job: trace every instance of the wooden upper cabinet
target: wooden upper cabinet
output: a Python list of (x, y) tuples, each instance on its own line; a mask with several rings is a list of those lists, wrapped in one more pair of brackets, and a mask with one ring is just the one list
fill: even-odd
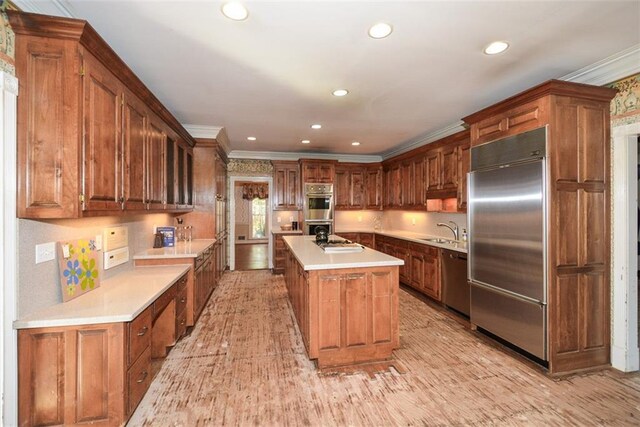
[(373, 166), (368, 165), (365, 170), (365, 200), (364, 209), (373, 210), (381, 210), (383, 206), (383, 173), (381, 165), (378, 164)]
[(294, 161), (272, 161), (274, 168), (273, 176), (274, 180), (273, 210), (283, 210), (288, 211), (300, 209), (300, 193), (301, 189), (299, 167), (298, 162)]
[(64, 40), (47, 41), (41, 38), (30, 40), (17, 36), (15, 45), (16, 69), (20, 87), (20, 95), (17, 102), (17, 164), (18, 187), (17, 192), (17, 216), (24, 218), (62, 218), (77, 217), (80, 213), (80, 197), (81, 192), (79, 172), (81, 168), (81, 127), (77, 124), (81, 106), (79, 102), (81, 91), (79, 68), (81, 63), (75, 42)]
[(152, 117), (150, 121), (148, 129), (147, 152), (147, 203), (150, 209), (163, 209), (165, 202), (165, 191), (166, 187), (165, 180), (165, 154), (166, 135), (159, 123)]
[(170, 205), (166, 199), (165, 139), (168, 127), (191, 147), (195, 141), (175, 118), (158, 101), (86, 21), (12, 11), (8, 11), (11, 26), (16, 35), (16, 72), (19, 82), (17, 145), (18, 162), (17, 215), (22, 218), (75, 218), (87, 215), (112, 215), (126, 210), (139, 211), (147, 209), (164, 210)]
[(434, 150), (427, 153), (425, 157), (426, 169), (426, 188), (427, 192), (433, 190), (439, 190), (441, 187), (441, 154), (440, 150)]
[[(365, 164), (349, 163), (339, 163), (335, 169), (334, 191), (335, 199), (335, 209), (342, 210), (361, 210), (365, 208), (367, 198), (366, 191), (369, 185), (365, 183), (367, 167)], [(374, 188), (371, 190), (379, 193), (380, 191)], [(374, 187), (376, 183), (374, 180)]]
[(457, 146), (450, 146), (442, 148), (441, 152), (441, 188), (445, 190), (449, 189), (456, 190), (458, 185), (457, 156)]
[(125, 91), (123, 110), (123, 161), (124, 169), (123, 173), (124, 185), (123, 193), (124, 199), (124, 205), (126, 209), (135, 209), (140, 210), (145, 208), (145, 199), (146, 193), (145, 182), (145, 173), (146, 171), (145, 160), (146, 131), (148, 119), (148, 115), (145, 107), (135, 96)]
[(336, 161), (330, 160), (315, 160), (301, 159), (300, 161), (302, 177), (302, 186), (305, 183), (334, 183), (335, 167)]
[(120, 82), (101, 64), (91, 56), (87, 55), (84, 61), (85, 74), (84, 79), (84, 183), (84, 209), (91, 211), (102, 211), (121, 210), (124, 199), (122, 195), (122, 180), (123, 174), (121, 150), (121, 108), (123, 88)]
[(467, 201), (468, 179), (467, 174), (470, 169), (470, 145), (463, 145), (458, 147), (457, 155), (458, 159), (457, 165), (458, 169), (457, 207), (459, 211), (466, 211), (467, 207)]

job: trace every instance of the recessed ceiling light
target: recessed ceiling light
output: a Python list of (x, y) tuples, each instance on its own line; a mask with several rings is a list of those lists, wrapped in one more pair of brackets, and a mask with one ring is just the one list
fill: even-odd
[(246, 138), (248, 139), (246, 140), (252, 141), (256, 141), (257, 138), (252, 136), (250, 136)]
[(375, 39), (379, 39), (384, 38), (388, 36), (392, 33), (393, 29), (391, 25), (386, 23), (380, 22), (382, 23), (377, 23), (371, 26), (368, 32), (369, 36)]
[(508, 49), (509, 45), (507, 42), (501, 41), (496, 41), (491, 43), (484, 49), (484, 53), (488, 55), (493, 55), (501, 53)]
[(313, 129), (321, 129), (322, 127), (322, 125), (320, 124), (312, 124), (311, 127)]
[(354, 146), (359, 146), (360, 144), (360, 142), (355, 141), (350, 144)]
[(233, 1), (231, 2), (224, 3), (221, 9), (223, 14), (228, 18), (233, 20), (240, 21), (247, 19), (249, 13), (245, 6), (238, 2)]
[(345, 96), (349, 93), (348, 90), (344, 89), (336, 89), (338, 90), (334, 90), (332, 94), (337, 97), (341, 97)]
[(304, 144), (309, 144), (310, 142), (310, 140), (302, 140), (301, 143)]

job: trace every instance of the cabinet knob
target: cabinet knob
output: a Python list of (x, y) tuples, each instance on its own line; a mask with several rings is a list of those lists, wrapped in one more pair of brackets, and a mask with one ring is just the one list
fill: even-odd
[(137, 336), (141, 336), (140, 337), (145, 335), (148, 330), (148, 328), (149, 327), (145, 326), (137, 333)]
[(147, 378), (148, 374), (148, 372), (147, 371), (143, 371), (141, 377), (137, 380), (135, 381), (138, 383), (142, 383)]

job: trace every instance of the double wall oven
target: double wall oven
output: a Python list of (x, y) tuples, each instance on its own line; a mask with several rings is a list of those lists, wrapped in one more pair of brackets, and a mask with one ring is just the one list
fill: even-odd
[(305, 183), (304, 187), (305, 191), (303, 208), (304, 220), (304, 233), (314, 235), (320, 227), (324, 227), (329, 234), (333, 233), (334, 213), (334, 203), (333, 184)]

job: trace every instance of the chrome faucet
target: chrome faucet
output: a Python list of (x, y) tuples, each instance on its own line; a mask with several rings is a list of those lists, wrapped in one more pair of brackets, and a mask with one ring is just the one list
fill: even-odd
[(459, 228), (457, 224), (453, 221), (449, 221), (450, 224), (453, 224), (453, 227), (444, 223), (437, 223), (437, 226), (441, 226), (446, 227), (451, 230), (454, 235), (454, 238), (457, 242), (459, 239)]

